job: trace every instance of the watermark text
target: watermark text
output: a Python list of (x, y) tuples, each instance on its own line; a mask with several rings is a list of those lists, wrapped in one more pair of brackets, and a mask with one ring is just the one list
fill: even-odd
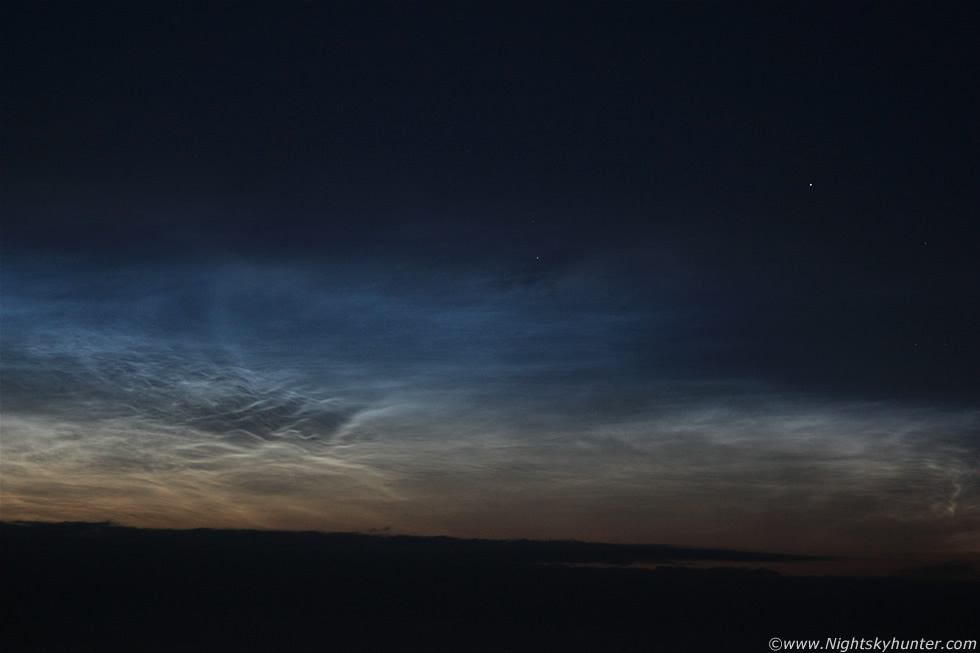
[(833, 651), (841, 653), (852, 651), (907, 651), (911, 650), (934, 651), (977, 651), (977, 640), (908, 639), (890, 638), (849, 638), (831, 637), (824, 639), (797, 640), (774, 637), (769, 640), (769, 648), (773, 651)]

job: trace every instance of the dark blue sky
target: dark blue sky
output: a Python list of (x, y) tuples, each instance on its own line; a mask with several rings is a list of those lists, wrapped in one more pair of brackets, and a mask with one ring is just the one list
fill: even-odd
[(81, 3), (13, 2), (3, 8), (2, 305), (4, 518), (111, 519), (134, 524), (364, 529), (389, 525), (402, 532), (500, 537), (562, 537), (863, 555), (974, 555), (978, 549), (978, 215), (975, 9), (968, 3)]

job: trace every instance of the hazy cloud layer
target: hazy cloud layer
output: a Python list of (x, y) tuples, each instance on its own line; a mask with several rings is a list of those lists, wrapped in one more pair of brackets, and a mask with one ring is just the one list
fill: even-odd
[(162, 267), (139, 266), (32, 274), (30, 265), (5, 269), (3, 364), (3, 518), (110, 519), (141, 525), (241, 525), (296, 528), (365, 529), (386, 526), (405, 532), (471, 536), (576, 538), (839, 553), (865, 550), (869, 544), (895, 552), (975, 551), (980, 533), (977, 439), (980, 412), (951, 404), (837, 397), (784, 389), (761, 378), (721, 373), (704, 353), (702, 334), (681, 327), (693, 309), (673, 293), (650, 290), (654, 303), (626, 308), (615, 291), (615, 269), (573, 266), (522, 281), (510, 281), (510, 270), (477, 265), (384, 273), (372, 266), (234, 262)]

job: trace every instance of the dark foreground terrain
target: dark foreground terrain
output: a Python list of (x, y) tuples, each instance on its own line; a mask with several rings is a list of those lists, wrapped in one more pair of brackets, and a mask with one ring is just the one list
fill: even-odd
[(781, 557), (727, 552), (572, 543), (498, 542), (360, 535), (242, 531), (151, 531), (96, 524), (0, 524), (2, 551), (2, 651), (676, 651), (767, 651), (770, 638), (977, 638), (978, 584), (965, 582), (918, 581), (893, 578), (861, 579), (784, 577), (765, 570), (660, 568), (634, 569), (556, 564), (686, 561), (714, 559), (754, 563)]

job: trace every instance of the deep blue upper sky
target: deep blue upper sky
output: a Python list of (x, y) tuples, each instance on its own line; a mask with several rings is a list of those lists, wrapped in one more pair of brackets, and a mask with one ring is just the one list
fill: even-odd
[(236, 4), (16, 3), (5, 11), (5, 254), (39, 251), (71, 255), (97, 267), (109, 259), (206, 258), (226, 254), (309, 261), (333, 255), (426, 269), (495, 266), (529, 281), (585, 260), (614, 264), (627, 302), (644, 302), (651, 277), (667, 275), (683, 302), (708, 303), (716, 315), (698, 327), (734, 337), (730, 365), (817, 365), (813, 380), (976, 397), (979, 361), (972, 317), (977, 301), (977, 104), (971, 80), (977, 54), (969, 4), (806, 4), (498, 3)]

